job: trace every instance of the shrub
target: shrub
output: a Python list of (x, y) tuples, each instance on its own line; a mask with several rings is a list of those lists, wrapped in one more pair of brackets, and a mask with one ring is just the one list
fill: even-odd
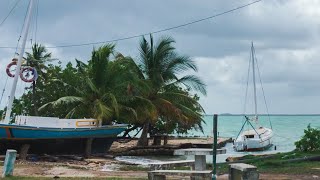
[(320, 129), (318, 128), (312, 128), (309, 123), (308, 128), (304, 130), (304, 135), (299, 141), (295, 142), (296, 147), (298, 151), (319, 151), (320, 149)]

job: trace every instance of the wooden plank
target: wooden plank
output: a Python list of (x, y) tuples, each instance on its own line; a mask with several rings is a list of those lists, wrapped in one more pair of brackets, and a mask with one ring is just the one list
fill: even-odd
[(192, 160), (183, 160), (179, 161), (172, 161), (160, 162), (156, 162), (149, 165), (159, 165), (168, 164), (172, 164), (187, 163), (193, 163), (196, 161)]
[(23, 144), (20, 149), (19, 155), (20, 155), (19, 159), (24, 160), (26, 160), (30, 146), (30, 144)]
[(193, 168), (195, 163), (195, 161), (193, 160), (183, 160), (181, 161), (174, 161), (160, 162), (149, 164), (150, 165), (150, 169), (155, 170), (160, 169), (164, 170), (162, 169), (167, 169), (173, 167), (190, 166)]
[(199, 171), (193, 170), (157, 170), (153, 171), (149, 171), (148, 173), (151, 173), (159, 175), (183, 175), (181, 176), (186, 175), (199, 175), (210, 174), (213, 172), (210, 170)]
[[(213, 155), (213, 149), (203, 148), (190, 148), (188, 149), (179, 149), (174, 151), (174, 155)], [(217, 149), (216, 152), (216, 154), (226, 154), (226, 149)]]

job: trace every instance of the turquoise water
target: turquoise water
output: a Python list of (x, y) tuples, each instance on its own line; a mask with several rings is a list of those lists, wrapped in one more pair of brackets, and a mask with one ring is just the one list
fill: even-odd
[[(295, 148), (294, 142), (298, 141), (304, 134), (304, 129), (306, 129), (309, 123), (313, 127), (320, 128), (320, 115), (291, 115), (287, 116), (281, 115), (273, 115), (269, 116), (259, 116), (259, 124), (266, 127), (270, 127), (269, 118), (271, 122), (274, 134), (273, 139), (273, 143), (276, 147), (276, 151), (273, 147), (265, 151), (257, 152), (236, 152), (233, 148), (232, 143), (228, 143), (225, 147), (227, 150), (227, 154), (217, 155), (217, 162), (224, 162), (227, 157), (234, 156), (242, 156), (248, 154), (268, 154), (280, 152), (288, 152), (294, 150)], [(227, 137), (236, 138), (244, 121), (243, 116), (236, 116), (219, 115), (218, 118), (218, 128), (219, 137)], [(204, 133), (194, 130), (189, 131), (188, 134), (181, 134), (181, 136), (196, 136), (205, 137), (212, 136), (213, 128), (213, 115), (204, 115), (205, 124), (203, 124)], [(134, 161), (139, 164), (147, 160), (152, 161), (158, 157), (149, 158), (151, 157), (133, 157)], [(212, 163), (212, 156), (207, 156), (207, 163)], [(181, 158), (185, 159), (192, 159), (195, 157), (189, 156)], [(177, 157), (171, 157), (173, 159), (167, 158), (167, 160), (176, 160)], [(162, 161), (163, 159), (160, 157), (157, 158)]]
[[(302, 137), (304, 133), (304, 129), (306, 129), (309, 123), (312, 127), (316, 127), (320, 128), (320, 116), (310, 116), (312, 115), (302, 116), (297, 115), (287, 116), (282, 115), (280, 116), (273, 115), (269, 116), (259, 116), (259, 124), (265, 127), (270, 127), (269, 118), (271, 122), (274, 134), (273, 141), (274, 145), (276, 145), (278, 151), (290, 151), (295, 149), (294, 142), (298, 140)], [(219, 115), (218, 118), (218, 132), (220, 137), (230, 137), (235, 138), (238, 134), (243, 123), (243, 116), (229, 116)], [(211, 115), (204, 116), (205, 124), (203, 124), (204, 134), (198, 131), (191, 131), (186, 135), (191, 136), (212, 136), (213, 122), (213, 116)], [(245, 126), (245, 130), (250, 127)]]
[[(228, 156), (242, 156), (248, 154), (268, 154), (280, 152), (288, 152), (294, 150), (295, 148), (294, 142), (298, 141), (304, 134), (304, 129), (306, 129), (309, 123), (313, 127), (320, 128), (320, 115), (291, 115), (287, 116), (281, 115), (272, 115), (270, 116), (259, 116), (259, 124), (265, 127), (270, 127), (269, 118), (271, 122), (274, 134), (273, 139), (273, 147), (267, 150), (259, 152), (238, 152), (234, 151), (232, 144), (228, 143), (225, 148), (227, 149), (227, 154), (217, 156), (217, 162), (223, 162)], [(221, 115), (218, 118), (218, 137), (227, 137), (236, 138), (241, 128), (244, 121), (243, 116), (237, 115), (233, 116)], [(203, 137), (212, 136), (213, 128), (213, 116), (211, 115), (204, 116), (205, 124), (203, 123), (204, 133), (197, 131), (193, 130), (184, 135), (191, 136), (198, 136)], [(212, 159), (208, 156), (207, 160), (209, 163)], [(250, 128), (250, 127), (245, 126), (245, 129)], [(274, 146), (276, 146), (276, 150), (275, 151)]]

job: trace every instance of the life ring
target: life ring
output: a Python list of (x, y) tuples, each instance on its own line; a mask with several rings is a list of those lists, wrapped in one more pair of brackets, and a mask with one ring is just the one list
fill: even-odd
[[(38, 76), (38, 74), (35, 68), (29, 67), (26, 67), (22, 68), (22, 69), (20, 73), (20, 78), (25, 82), (32, 82), (37, 80)], [(33, 78), (29, 78), (30, 76), (29, 74), (31, 71), (32, 75), (31, 73), (32, 77)], [(24, 73), (27, 73), (27, 75), (24, 75)]]
[(10, 68), (15, 65), (17, 65), (17, 61), (13, 61), (15, 60), (13, 58), (12, 62), (7, 65), (6, 72), (9, 77), (14, 77), (14, 74), (11, 73)]

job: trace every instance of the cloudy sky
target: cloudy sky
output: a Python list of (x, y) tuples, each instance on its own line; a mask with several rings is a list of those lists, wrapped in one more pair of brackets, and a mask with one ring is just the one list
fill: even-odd
[[(179, 53), (191, 56), (198, 66), (197, 75), (201, 77), (207, 85), (207, 96), (201, 96), (201, 103), (208, 114), (219, 113), (243, 113), (244, 107), (249, 57), (251, 42), (254, 41), (264, 91), (270, 113), (281, 113), (298, 114), (319, 113), (320, 98), (319, 94), (320, 86), (320, 44), (319, 40), (320, 30), (320, 0), (265, 0), (250, 6), (222, 16), (185, 27), (153, 35), (156, 39), (162, 36), (172, 36), (176, 41), (175, 45)], [(122, 0), (114, 1), (92, 0), (39, 0), (37, 24), (34, 17), (31, 25), (29, 38), (37, 41), (48, 46), (52, 46), (104, 41), (151, 32), (214, 15), (251, 2), (253, 0), (214, 0), (163, 0), (159, 1), (141, 0)], [(21, 0), (13, 12), (0, 27), (0, 47), (15, 47), (20, 34), (28, 2), (27, 0)], [(85, 61), (89, 59), (93, 45), (87, 46), (49, 49), (57, 59), (63, 62), (72, 61), (76, 58)], [(139, 38), (115, 42), (118, 51), (136, 58), (138, 57), (138, 48)], [(11, 60), (15, 49), (0, 49), (0, 69), (4, 72), (0, 74), (1, 92), (6, 80), (5, 67)], [(0, 0), (0, 22), (6, 16), (16, 1), (10, 0)], [(262, 92), (258, 85), (258, 113), (266, 113)], [(252, 112), (252, 93), (249, 89), (248, 98), (247, 112)], [(2, 101), (2, 107), (7, 100), (9, 87)], [(20, 94), (25, 84), (20, 82), (18, 86)], [(10, 86), (12, 79), (9, 79), (7, 87)], [(28, 48), (32, 42), (28, 40)]]

